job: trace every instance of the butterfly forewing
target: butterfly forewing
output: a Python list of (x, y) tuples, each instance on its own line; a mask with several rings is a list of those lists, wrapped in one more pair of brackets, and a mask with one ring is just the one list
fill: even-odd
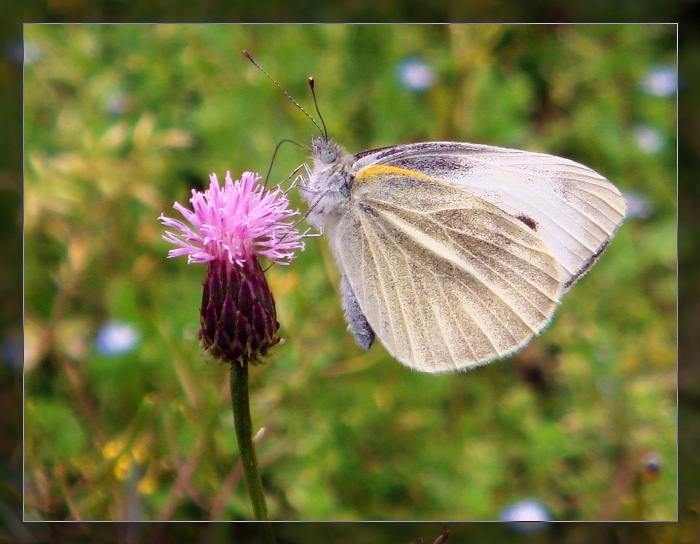
[(491, 203), (531, 228), (545, 243), (561, 268), (562, 287), (566, 290), (588, 269), (602, 252), (624, 217), (626, 205), (624, 199), (614, 185), (591, 169), (567, 159), (543, 154), (490, 146), (455, 142), (429, 142), (390, 147), (356, 155), (355, 169), (358, 173), (375, 165), (386, 165), (430, 175), (462, 189)]
[(362, 170), (354, 179), (349, 210), (329, 232), (330, 243), (341, 270), (345, 274), (370, 325), (390, 353), (404, 364), (425, 372), (441, 372), (474, 366), (505, 355), (519, 348), (548, 323), (562, 290), (559, 266), (546, 245), (532, 228), (494, 205), (440, 180), (396, 168), (377, 166)]

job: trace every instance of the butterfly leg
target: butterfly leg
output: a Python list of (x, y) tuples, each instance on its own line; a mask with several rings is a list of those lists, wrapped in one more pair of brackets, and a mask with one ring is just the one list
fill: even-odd
[(309, 167), (305, 162), (293, 171), (292, 175), (297, 174), (300, 170), (304, 170), (305, 173), (301, 173), (296, 176), (295, 180), (293, 185), (298, 187), (303, 190), (308, 190), (308, 181), (312, 175), (312, 173)]
[(342, 303), (348, 325), (348, 328), (353, 335), (358, 346), (364, 350), (368, 350), (374, 341), (375, 335), (360, 307), (356, 297), (345, 275), (343, 275), (341, 282)]
[(293, 170), (292, 173), (283, 180), (277, 185), (277, 188), (280, 188), (282, 184), (293, 177), (294, 179), (290, 186), (285, 190), (283, 192), (285, 196), (289, 194), (292, 190), (298, 187), (301, 189), (306, 188), (306, 179), (303, 174), (298, 173), (302, 170), (305, 170), (307, 177), (310, 172), (308, 165), (304, 163)]

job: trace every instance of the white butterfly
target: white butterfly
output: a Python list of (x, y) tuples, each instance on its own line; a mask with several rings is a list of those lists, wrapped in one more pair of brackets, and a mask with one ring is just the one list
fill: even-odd
[(521, 348), (547, 325), (562, 295), (597, 261), (625, 216), (626, 204), (617, 187), (593, 170), (569, 160), (545, 154), (458, 142), (429, 142), (386, 147), (352, 155), (333, 141), (323, 137), (312, 139), (313, 168), (302, 176), (302, 195), (310, 207), (308, 220), (327, 234), (332, 252), (342, 275), (341, 289), (348, 326), (360, 347), (368, 350), (376, 335), (389, 353), (402, 363), (419, 371), (434, 373), (470, 368), (508, 355)]
[(327, 137), (326, 131), (244, 50), (245, 56), (271, 79), (317, 126), (323, 136), (312, 139), (313, 170), (303, 164), (307, 174), (301, 174), (301, 194), (309, 205), (308, 221), (325, 232), (342, 276), (341, 289), (346, 319), (358, 345), (368, 350), (376, 337), (398, 361), (421, 372), (436, 373), (471, 368), (508, 355), (524, 346), (548, 324), (562, 295), (597, 261), (624, 218), (627, 204), (617, 188), (598, 173), (570, 160), (545, 154), (459, 142), (426, 142), (380, 148), (353, 155)]

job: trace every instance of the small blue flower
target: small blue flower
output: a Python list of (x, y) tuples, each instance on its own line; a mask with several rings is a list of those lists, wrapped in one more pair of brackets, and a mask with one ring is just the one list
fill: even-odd
[(666, 97), (675, 95), (677, 87), (677, 75), (675, 66), (671, 65), (663, 65), (650, 70), (644, 77), (641, 83), (642, 89), (648, 94), (659, 97)]
[(415, 57), (411, 57), (400, 63), (397, 70), (400, 81), (408, 89), (415, 92), (421, 92), (426, 90), (434, 84), (435, 77), (432, 67), (424, 61)]
[(645, 220), (650, 219), (654, 212), (654, 210), (648, 199), (644, 197), (641, 193), (629, 191), (624, 191), (623, 195), (627, 204), (626, 216), (629, 218), (633, 218), (641, 220)]
[(659, 130), (649, 125), (641, 125), (635, 128), (634, 132), (637, 143), (640, 149), (648, 154), (652, 154), (657, 152), (663, 148), (664, 144), (663, 138)]
[(98, 333), (95, 342), (97, 350), (103, 355), (108, 356), (113, 356), (127, 353), (135, 349), (140, 339), (140, 333), (131, 325), (124, 323), (113, 321), (105, 324)]
[(127, 112), (131, 105), (131, 101), (128, 95), (118, 91), (114, 91), (108, 98), (105, 104), (104, 108), (107, 114), (113, 117), (117, 117)]
[(535, 499), (526, 499), (510, 505), (501, 510), (500, 520), (507, 522), (508, 526), (518, 533), (533, 533), (545, 529), (547, 522), (551, 521), (551, 515), (546, 507), (539, 501)]

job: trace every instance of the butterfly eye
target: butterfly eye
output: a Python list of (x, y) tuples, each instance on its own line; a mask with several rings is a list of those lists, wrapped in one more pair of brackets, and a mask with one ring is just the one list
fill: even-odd
[(337, 150), (334, 148), (328, 148), (328, 147), (321, 150), (320, 157), (323, 162), (329, 164), (333, 162), (337, 159)]

